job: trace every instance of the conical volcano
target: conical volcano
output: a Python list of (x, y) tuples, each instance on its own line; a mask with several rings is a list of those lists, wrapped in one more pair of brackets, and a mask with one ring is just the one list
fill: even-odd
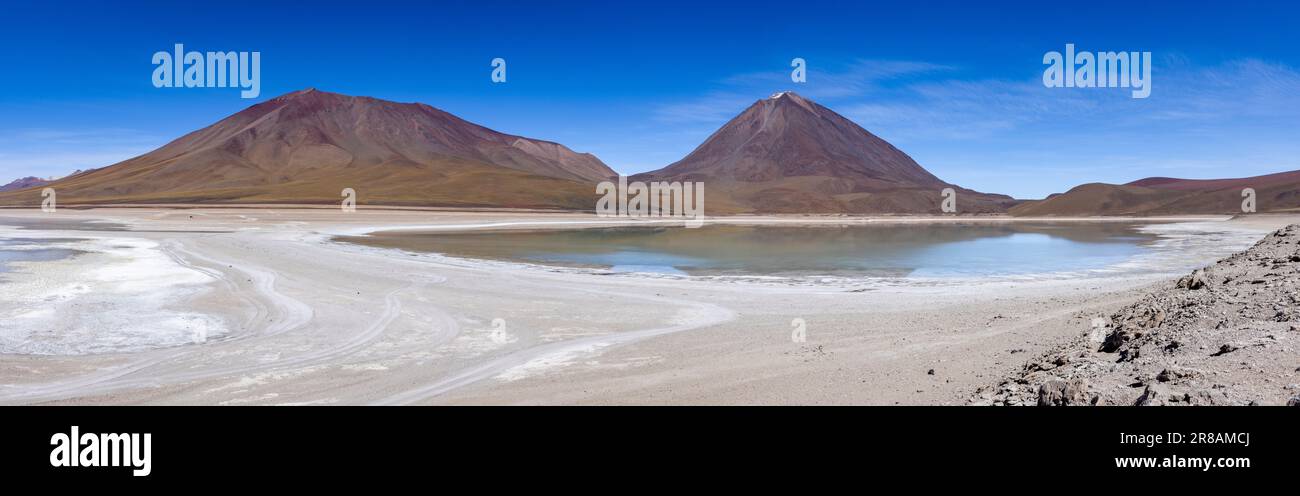
[(708, 208), (715, 212), (792, 213), (941, 213), (941, 190), (951, 187), (958, 192), (957, 204), (961, 212), (998, 212), (1015, 202), (1010, 197), (977, 193), (942, 181), (897, 148), (835, 112), (792, 92), (782, 92), (758, 101), (727, 123), (685, 158), (658, 171), (639, 175), (633, 180), (704, 181)]

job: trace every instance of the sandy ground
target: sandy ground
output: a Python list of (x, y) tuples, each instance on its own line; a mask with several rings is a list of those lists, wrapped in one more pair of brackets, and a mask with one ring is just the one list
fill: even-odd
[[(623, 222), (579, 214), (364, 209), (349, 215), (334, 209), (267, 207), (182, 209), (154, 207), (58, 211), (0, 210), (0, 218), (27, 222), (61, 222), (3, 234), (70, 238), (89, 253), (59, 262), (15, 263), (0, 285), (7, 306), (1, 305), (0, 404), (963, 404), (973, 391), (1017, 370), (1027, 361), (1087, 331), (1091, 320), (1135, 301), (1148, 286), (1169, 276), (1151, 273), (1088, 279), (893, 286), (838, 281), (821, 284), (695, 280), (590, 273), (453, 259), (331, 242), (331, 235), (363, 233), (380, 228), (575, 226)], [(932, 222), (952, 219), (805, 217), (731, 219), (736, 222)], [(1297, 220), (1296, 216), (1259, 216), (1230, 222), (1261, 233)], [(125, 225), (128, 231), (69, 230), (61, 221), (109, 221)], [(806, 342), (790, 339), (798, 318), (806, 325)], [(1010, 222), (1003, 218), (983, 218), (978, 222)]]

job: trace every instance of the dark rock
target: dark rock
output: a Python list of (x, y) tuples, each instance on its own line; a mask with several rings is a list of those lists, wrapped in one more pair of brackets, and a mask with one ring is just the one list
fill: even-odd
[(1198, 397), (1194, 404), (1207, 405), (1214, 405), (1219, 404), (1216, 395), (1210, 390), (1203, 389), (1197, 392)]
[(1140, 355), (1140, 348), (1128, 348), (1120, 351), (1120, 356), (1118, 361), (1122, 362), (1131, 361), (1139, 357)]
[(1086, 382), (1080, 379), (1066, 381), (1055, 379), (1046, 382), (1039, 387), (1038, 394), (1038, 406), (1083, 406), (1092, 404), (1087, 391), (1088, 387)]
[(1124, 343), (1132, 339), (1131, 335), (1121, 329), (1116, 329), (1107, 335), (1099, 351), (1107, 353), (1113, 353), (1119, 349)]
[(1190, 377), (1196, 375), (1196, 371), (1176, 368), (1166, 368), (1156, 375), (1156, 380), (1160, 382), (1171, 382)]
[(1219, 351), (1210, 356), (1219, 356), (1227, 354), (1238, 350), (1239, 348), (1234, 345), (1230, 344), (1224, 344), (1220, 347)]
[(1165, 405), (1166, 399), (1170, 396), (1164, 388), (1154, 385), (1148, 385), (1142, 394), (1137, 399), (1134, 403), (1134, 406), (1161, 406)]
[(1175, 394), (1168, 397), (1168, 403), (1171, 404), (1189, 404), (1187, 405), (1195, 404), (1192, 396), (1186, 392), (1181, 395)]
[(1194, 290), (1199, 290), (1205, 288), (1207, 285), (1207, 279), (1205, 276), (1203, 269), (1197, 269), (1189, 275), (1179, 279), (1176, 285), (1179, 288)]

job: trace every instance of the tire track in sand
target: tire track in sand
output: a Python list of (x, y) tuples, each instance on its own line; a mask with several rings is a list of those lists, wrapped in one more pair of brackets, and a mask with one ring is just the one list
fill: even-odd
[(694, 309), (699, 313), (690, 317), (687, 322), (665, 326), (575, 339), (526, 348), (486, 362), (458, 370), (432, 383), (395, 394), (369, 403), (373, 405), (407, 405), (417, 403), (499, 375), (509, 370), (551, 357), (562, 358), (578, 354), (592, 354), (607, 348), (624, 345), (660, 336), (703, 328), (723, 323), (735, 319), (735, 312), (719, 305), (662, 297), (604, 291), (596, 291), (586, 288), (564, 286), (569, 289), (586, 293), (607, 295), (611, 294), (663, 304), (682, 306)]

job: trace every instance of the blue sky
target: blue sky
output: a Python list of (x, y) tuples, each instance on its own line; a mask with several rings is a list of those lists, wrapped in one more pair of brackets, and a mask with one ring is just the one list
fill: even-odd
[[(1294, 2), (1006, 2), (1000, 8), (968, 2), (914, 2), (874, 5), (858, 2), (567, 2), (549, 7), (536, 2), (370, 2), (361, 6), (340, 2), (183, 5), (179, 3), (97, 2), (7, 6), (0, 29), (0, 183), (22, 175), (59, 176), (80, 168), (104, 166), (140, 154), (264, 99), (306, 87), (394, 100), (423, 102), (504, 132), (551, 140), (597, 155), (620, 173), (650, 171), (680, 159), (746, 106), (776, 91), (794, 90), (848, 117), (899, 147), (936, 175), (966, 187), (1033, 199), (1089, 181), (1125, 182), (1149, 176), (1236, 177), (1300, 169), (1300, 7)], [(261, 97), (243, 100), (235, 89), (153, 88), (151, 56), (178, 43), (199, 51), (261, 51)], [(1041, 82), (1044, 52), (1063, 51), (1067, 42), (1084, 51), (1149, 51), (1154, 55), (1152, 94), (1135, 100), (1123, 89), (1045, 88)], [(508, 83), (490, 83), (490, 61), (497, 56), (508, 60)], [(808, 82), (791, 83), (789, 64), (797, 56), (808, 61)]]

